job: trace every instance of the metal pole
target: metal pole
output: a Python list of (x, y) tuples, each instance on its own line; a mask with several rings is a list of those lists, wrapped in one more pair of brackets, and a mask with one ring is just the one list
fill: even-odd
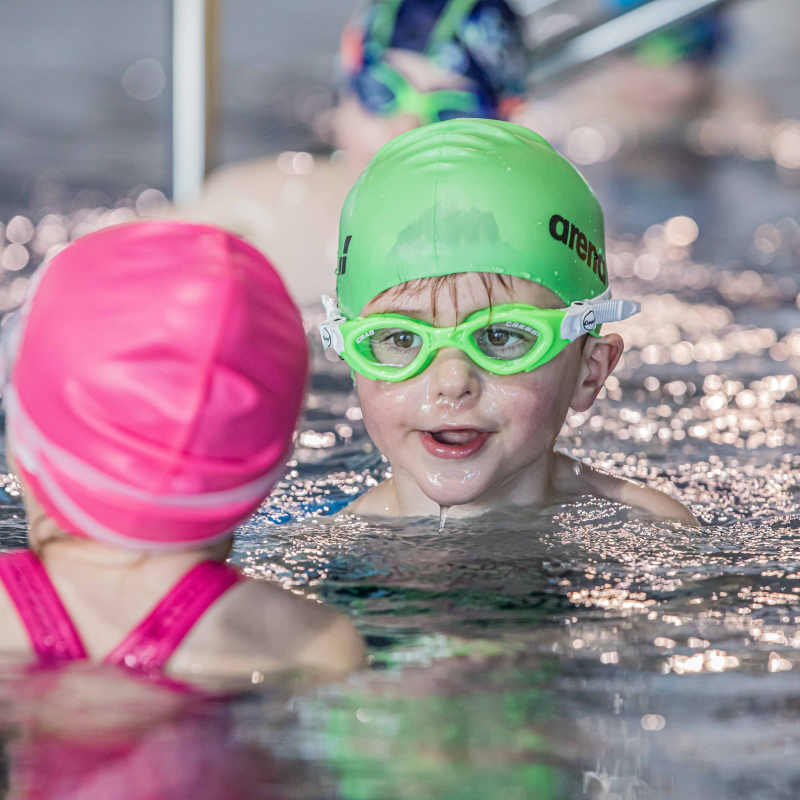
[(206, 174), (218, 165), (218, 149), (220, 114), (219, 110), (220, 88), (220, 73), (221, 4), (221, 0), (205, 0), (206, 10), (205, 42), (206, 62), (205, 82), (206, 86), (206, 127), (205, 170)]
[(199, 198), (207, 169), (213, 162), (217, 114), (216, 109), (218, 57), (219, 0), (172, 0), (172, 79), (172, 193), (175, 204), (191, 204)]
[(573, 38), (564, 45), (554, 54), (533, 65), (530, 75), (531, 85), (536, 86), (556, 79), (601, 57), (612, 53), (632, 44), (649, 34), (720, 5), (729, 0), (653, 0), (645, 5), (638, 7)]

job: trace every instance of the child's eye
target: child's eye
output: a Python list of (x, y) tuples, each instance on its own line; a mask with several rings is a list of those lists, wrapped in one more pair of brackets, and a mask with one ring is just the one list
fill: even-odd
[(404, 349), (407, 349), (414, 346), (419, 346), (420, 342), (420, 337), (408, 331), (399, 331), (399, 332), (392, 334), (387, 341), (390, 341), (393, 346)]
[(476, 344), (483, 353), (490, 357), (505, 360), (512, 360), (524, 356), (535, 346), (538, 336), (537, 332), (529, 330), (525, 331), (505, 323), (498, 323), (479, 330), (475, 332)]
[(515, 337), (507, 331), (495, 328), (486, 329), (485, 337), (489, 344), (494, 347), (502, 347), (509, 343), (509, 339), (514, 339)]
[(422, 339), (419, 335), (405, 329), (382, 329), (374, 332), (369, 338), (371, 352), (373, 357), (377, 362), (394, 366), (405, 366), (414, 360), (422, 347)]

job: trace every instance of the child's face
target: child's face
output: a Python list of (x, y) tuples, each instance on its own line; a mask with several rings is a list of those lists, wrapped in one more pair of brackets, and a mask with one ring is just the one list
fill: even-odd
[[(612, 363), (593, 365), (592, 351), (606, 339), (621, 352), (621, 340), (613, 335), (587, 342), (582, 355), (580, 338), (549, 362), (531, 371), (501, 377), (483, 370), (458, 348), (442, 348), (424, 372), (401, 383), (378, 381), (355, 375), (365, 423), (371, 438), (391, 463), (396, 484), (413, 489), (412, 482), (431, 501), (445, 506), (473, 504), (482, 507), (516, 495), (539, 497), (546, 488), (553, 445), (570, 406), (588, 408), (620, 353), (610, 355)], [(456, 302), (445, 286), (437, 295), (435, 320), (431, 290), (425, 289), (421, 294), (390, 292), (366, 304), (360, 315), (391, 312), (412, 316), (441, 327), (452, 327), (490, 304), (486, 289), (478, 274), (463, 274), (456, 277)], [(542, 308), (560, 308), (564, 305), (552, 291), (527, 280), (513, 279), (508, 290), (495, 281), (492, 290), (492, 304), (523, 303)], [(601, 347), (598, 356), (607, 356)]]

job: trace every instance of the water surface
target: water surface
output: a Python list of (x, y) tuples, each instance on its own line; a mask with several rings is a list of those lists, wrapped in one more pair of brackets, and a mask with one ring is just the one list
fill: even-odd
[[(693, 259), (694, 221), (681, 218), (650, 227), (642, 237), (613, 236), (608, 257), (617, 295), (641, 299), (644, 313), (616, 327), (629, 343), (623, 361), (589, 413), (569, 415), (557, 446), (576, 459), (670, 492), (688, 504), (703, 524), (700, 530), (644, 519), (625, 508), (591, 497), (551, 508), (491, 514), (472, 520), (415, 519), (380, 521), (330, 515), (386, 475), (388, 464), (367, 439), (348, 370), (325, 359), (315, 339), (314, 377), (290, 470), (273, 497), (238, 533), (233, 560), (254, 576), (278, 581), (291, 591), (334, 604), (353, 617), (370, 645), (370, 668), (338, 685), (305, 689), (253, 674), (253, 693), (224, 701), (174, 695), (164, 686), (142, 686), (108, 670), (80, 668), (60, 676), (7, 669), (0, 674), (0, 728), (11, 785), (43, 781), (67, 797), (259, 797), (362, 800), (489, 800), (513, 798), (605, 798), (609, 800), (710, 800), (796, 798), (800, 789), (800, 696), (796, 674), (800, 669), (800, 551), (798, 528), (800, 316), (797, 309), (800, 225), (778, 214), (754, 228), (738, 262)], [(12, 482), (7, 484), (0, 522), (0, 547), (20, 546), (25, 524)]]

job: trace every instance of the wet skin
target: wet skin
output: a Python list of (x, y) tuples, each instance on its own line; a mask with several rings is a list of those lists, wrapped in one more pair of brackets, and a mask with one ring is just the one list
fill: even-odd
[[(498, 507), (539, 505), (582, 494), (599, 494), (691, 525), (695, 518), (673, 498), (585, 467), (575, 474), (575, 462), (552, 451), (569, 408), (587, 411), (622, 354), (623, 341), (616, 333), (575, 341), (549, 362), (531, 371), (501, 377), (480, 369), (461, 349), (443, 347), (423, 373), (398, 384), (355, 376), (367, 432), (391, 463), (393, 476), (348, 507), (347, 513), (401, 516), (438, 514), (441, 506), (451, 506), (451, 516), (467, 516)], [(443, 327), (454, 326), (490, 304), (487, 291), (478, 274), (462, 274), (457, 277), (454, 298), (445, 286), (437, 295), (435, 318), (431, 290), (426, 288), (420, 293), (391, 291), (365, 305), (360, 314), (399, 313)], [(508, 289), (494, 281), (491, 304), (522, 303), (542, 308), (561, 308), (564, 304), (548, 289), (530, 281), (513, 278)]]

